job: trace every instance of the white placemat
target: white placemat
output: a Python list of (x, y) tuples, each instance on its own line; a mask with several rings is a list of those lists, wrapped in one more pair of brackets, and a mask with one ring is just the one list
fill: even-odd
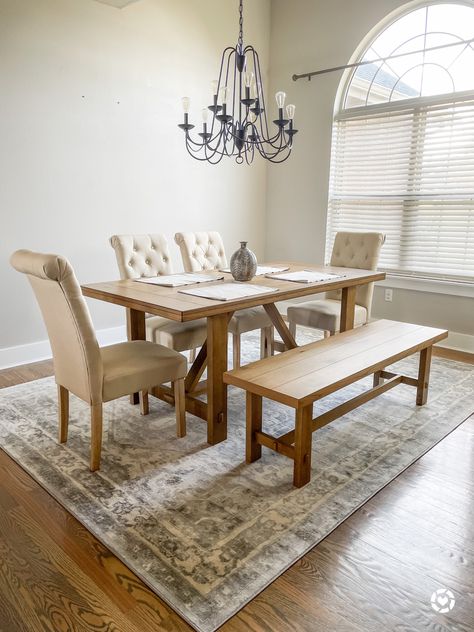
[(189, 285), (199, 283), (204, 283), (221, 280), (225, 277), (221, 276), (215, 276), (191, 273), (182, 273), (180, 274), (165, 275), (154, 277), (143, 277), (135, 279), (134, 281), (155, 285), (170, 287), (175, 287)]
[(225, 301), (248, 297), (257, 295), (266, 294), (278, 291), (278, 288), (273, 288), (265, 286), (252, 285), (241, 283), (234, 283), (230, 282), (217, 284), (210, 287), (179, 290), (179, 292), (214, 300)]
[(309, 283), (335, 280), (346, 276), (342, 274), (325, 273), (313, 270), (302, 270), (300, 271), (289, 272), (285, 274), (273, 274), (269, 277), (273, 279), (284, 280), (302, 283)]
[[(261, 276), (275, 273), (282, 272), (289, 270), (289, 267), (285, 267), (261, 266), (259, 265), (255, 274), (255, 276)], [(220, 269), (221, 272), (229, 273), (231, 272), (230, 268)]]

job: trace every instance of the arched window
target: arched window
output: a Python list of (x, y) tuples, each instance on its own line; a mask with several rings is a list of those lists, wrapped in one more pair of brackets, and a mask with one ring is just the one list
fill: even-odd
[[(380, 230), (387, 235), (380, 262), (383, 269), (396, 274), (473, 282), (474, 276), (474, 42), (464, 43), (474, 38), (474, 4), (424, 4), (402, 15), (380, 30), (358, 60), (366, 62), (346, 77), (334, 120), (328, 218), (327, 248), (329, 253), (335, 232), (341, 230)], [(409, 56), (398, 56), (413, 51)]]

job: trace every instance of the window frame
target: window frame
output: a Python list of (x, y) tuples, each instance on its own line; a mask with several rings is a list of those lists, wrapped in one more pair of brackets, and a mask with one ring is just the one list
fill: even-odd
[[(336, 95), (333, 114), (333, 125), (339, 120), (350, 119), (365, 113), (372, 113), (391, 112), (417, 106), (422, 107), (432, 104), (449, 103), (453, 101), (453, 94), (456, 94), (455, 101), (472, 100), (474, 94), (474, 90), (437, 95), (405, 99), (348, 108), (344, 108), (349, 88), (357, 68), (347, 68), (340, 80)], [(379, 286), (460, 296), (474, 297), (474, 279), (462, 281), (432, 277), (418, 273), (399, 273), (386, 269), (386, 281), (378, 282)], [(406, 15), (420, 8), (443, 4), (463, 5), (474, 9), (474, 0), (435, 0), (427, 2), (426, 0), (413, 0), (390, 13), (371, 29), (358, 45), (350, 59), (348, 64), (354, 64), (361, 60), (376, 38), (394, 23)], [(326, 231), (329, 226), (329, 198)], [(330, 258), (326, 240), (326, 261)]]

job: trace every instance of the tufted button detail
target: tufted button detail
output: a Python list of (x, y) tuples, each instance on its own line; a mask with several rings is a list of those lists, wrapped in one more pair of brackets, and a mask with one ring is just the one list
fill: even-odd
[(168, 257), (164, 256), (163, 257), (163, 262), (166, 262), (164, 263), (168, 262)]
[(145, 262), (147, 265), (150, 265), (151, 261), (150, 263), (150, 259), (146, 259)]
[(130, 260), (128, 264), (130, 267), (133, 267), (133, 262), (134, 264), (133, 260)]
[(156, 248), (154, 244), (152, 244), (151, 247), (152, 250), (156, 250)]

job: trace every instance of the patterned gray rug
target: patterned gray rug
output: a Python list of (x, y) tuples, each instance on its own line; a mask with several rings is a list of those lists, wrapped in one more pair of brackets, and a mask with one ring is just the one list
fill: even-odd
[[(312, 482), (299, 490), (292, 487), (292, 461), (265, 449), (261, 460), (251, 465), (244, 464), (244, 398), (241, 390), (229, 390), (229, 440), (214, 447), (207, 446), (204, 422), (188, 414), (188, 435), (183, 439), (176, 439), (173, 411), (165, 403), (151, 399), (151, 414), (144, 418), (125, 398), (105, 406), (104, 443), (101, 472), (89, 473), (88, 406), (71, 397), (70, 441), (64, 446), (56, 444), (56, 389), (52, 377), (0, 391), (0, 446), (199, 632), (214, 631), (374, 494), (473, 413), (474, 366), (434, 358), (429, 403), (420, 409), (415, 406), (415, 389), (401, 385), (315, 433)], [(264, 402), (264, 421), (273, 435), (292, 429), (293, 411), (277, 404)], [(319, 403), (321, 407), (330, 408), (369, 386), (367, 379)], [(245, 336), (243, 343), (247, 361), (254, 357), (258, 346), (256, 336)], [(407, 375), (416, 375), (416, 361), (411, 359), (397, 364)]]

